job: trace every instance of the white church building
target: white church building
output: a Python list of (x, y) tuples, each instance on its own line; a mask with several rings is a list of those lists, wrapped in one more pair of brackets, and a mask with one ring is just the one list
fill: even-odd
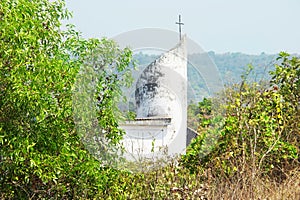
[(176, 46), (163, 54), (144, 69), (141, 73), (136, 83), (135, 94), (136, 116), (135, 120), (123, 122), (120, 126), (126, 133), (122, 142), (126, 151), (126, 157), (130, 159), (149, 158), (165, 156), (173, 156), (184, 153), (186, 147), (194, 136), (198, 135), (187, 127), (187, 60), (186, 39), (185, 35)]

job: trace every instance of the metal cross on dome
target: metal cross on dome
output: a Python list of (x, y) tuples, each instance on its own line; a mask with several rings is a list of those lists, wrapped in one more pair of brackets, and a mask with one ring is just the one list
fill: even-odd
[(179, 25), (179, 38), (181, 41), (182, 36), (181, 38), (181, 26), (185, 24), (182, 22), (181, 21), (181, 15), (179, 15), (179, 21), (175, 23)]

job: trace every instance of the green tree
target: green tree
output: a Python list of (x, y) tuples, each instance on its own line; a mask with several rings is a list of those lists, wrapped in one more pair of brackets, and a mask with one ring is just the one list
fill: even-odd
[[(114, 42), (105, 39), (101, 40), (83, 40), (71, 24), (62, 32), (61, 20), (69, 18), (70, 14), (64, 7), (64, 1), (34, 0), (30, 1), (24, 0), (2, 0), (0, 6), (0, 126), (0, 198), (8, 199), (41, 198), (91, 198), (113, 182), (112, 178), (116, 171), (102, 168), (100, 163), (88, 153), (76, 132), (73, 117), (72, 101), (74, 84), (80, 68), (85, 62), (89, 62), (91, 57), (102, 61), (101, 66), (116, 68), (119, 76), (123, 76), (131, 60), (131, 53), (128, 49), (120, 50)], [(115, 111), (115, 98), (121, 98), (120, 89), (126, 79), (118, 77), (115, 73), (107, 74), (102, 70), (98, 77), (100, 81), (97, 87), (97, 93), (104, 93), (102, 101), (98, 102), (99, 111), (97, 115), (99, 124), (107, 131), (107, 137), (111, 139), (112, 143), (117, 144), (123, 133), (117, 129), (117, 120)], [(108, 122), (103, 119), (110, 118)]]

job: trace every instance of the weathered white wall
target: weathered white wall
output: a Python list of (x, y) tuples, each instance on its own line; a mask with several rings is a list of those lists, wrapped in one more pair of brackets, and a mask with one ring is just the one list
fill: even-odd
[(123, 140), (123, 143), (126, 149), (129, 154), (140, 155), (144, 157), (151, 157), (155, 152), (159, 152), (160, 148), (166, 145), (164, 139), (168, 132), (171, 122), (171, 118), (148, 118), (146, 119), (140, 119), (136, 121), (128, 121), (124, 124), (122, 126), (126, 132), (126, 134)]
[[(186, 144), (187, 116), (187, 55), (186, 51), (185, 36), (176, 47), (165, 53), (147, 67), (145, 68), (137, 82), (135, 95), (137, 115), (140, 119), (133, 122), (127, 122), (120, 126), (127, 132), (123, 143), (128, 152), (135, 154), (135, 153), (147, 155), (152, 150), (159, 151), (160, 147), (167, 146), (169, 155), (181, 153), (185, 150)], [(170, 122), (166, 125), (165, 120), (170, 118)]]

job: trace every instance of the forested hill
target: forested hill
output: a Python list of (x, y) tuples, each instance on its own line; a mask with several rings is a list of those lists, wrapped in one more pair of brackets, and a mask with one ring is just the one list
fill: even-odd
[(225, 83), (231, 83), (237, 81), (239, 81), (241, 76), (246, 70), (248, 65), (251, 64), (254, 68), (254, 78), (258, 79), (263, 77), (268, 76), (268, 71), (270, 71), (274, 65), (278, 56), (277, 54), (268, 54), (262, 53), (258, 55), (251, 55), (238, 52), (236, 53), (228, 53), (218, 54), (212, 51), (207, 53), (214, 62), (218, 68)]
[[(251, 64), (254, 68), (254, 73), (257, 78), (268, 75), (268, 71), (275, 65), (272, 65), (276, 62), (277, 54), (268, 54), (262, 53), (258, 55), (250, 55), (238, 52), (236, 53), (227, 53), (219, 54), (211, 51), (207, 54), (215, 64), (219, 71), (223, 79), (224, 83), (231, 83), (239, 81), (241, 76), (246, 70), (248, 65)], [(148, 64), (158, 57), (157, 55), (151, 55), (140, 53), (135, 55), (136, 60), (137, 59), (139, 64), (143, 65)], [(194, 61), (203, 57), (196, 54), (192, 54), (194, 55), (189, 55), (189, 59)]]

